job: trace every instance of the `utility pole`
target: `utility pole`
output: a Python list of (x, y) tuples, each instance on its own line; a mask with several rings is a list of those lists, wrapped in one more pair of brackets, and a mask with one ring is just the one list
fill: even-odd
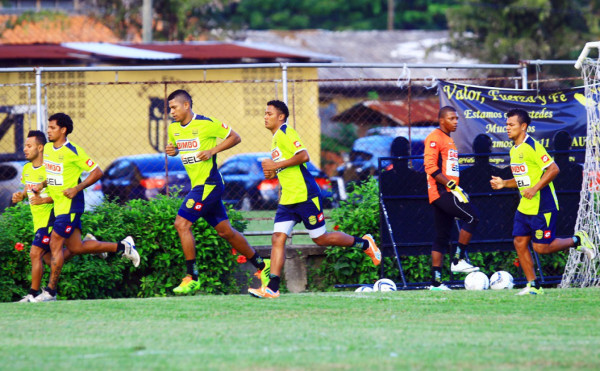
[(388, 0), (388, 9), (387, 26), (387, 30), (389, 31), (394, 30), (395, 6), (395, 0)]
[(142, 25), (142, 37), (143, 43), (152, 43), (152, 0), (143, 0), (142, 16), (143, 20)]

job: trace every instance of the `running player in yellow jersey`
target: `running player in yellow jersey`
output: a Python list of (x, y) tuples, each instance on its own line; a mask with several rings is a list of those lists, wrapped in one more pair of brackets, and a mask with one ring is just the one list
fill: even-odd
[[(172, 291), (177, 294), (192, 294), (200, 289), (196, 259), (196, 250), (195, 239), (191, 230), (192, 224), (202, 217), (216, 230), (219, 236), (227, 240), (231, 246), (247, 258), (257, 269), (256, 275), (266, 286), (269, 270), (269, 260), (263, 260), (248, 243), (245, 237), (231, 226), (222, 199), (224, 188), (223, 180), (217, 168), (217, 154), (234, 146), (241, 142), (240, 136), (226, 124), (214, 118), (195, 114), (192, 110), (192, 98), (186, 90), (177, 90), (168, 95), (168, 103), (174, 122), (169, 125), (168, 132), (169, 141), (164, 152), (171, 156), (180, 155), (191, 181), (192, 190), (185, 198), (178, 212), (174, 225), (179, 234), (186, 263), (186, 275), (179, 286)], [(217, 138), (225, 139), (217, 144)]]
[[(64, 263), (63, 244), (74, 255), (87, 253), (120, 252), (137, 267), (140, 262), (140, 257), (130, 236), (118, 243), (89, 240), (82, 243), (81, 236), (81, 216), (84, 211), (84, 199), (83, 190), (92, 185), (102, 177), (103, 172), (93, 160), (89, 158), (83, 149), (74, 143), (70, 142), (67, 137), (73, 130), (73, 123), (70, 117), (63, 113), (58, 113), (49, 117), (48, 132), (48, 138), (50, 142), (45, 145), (43, 155), (46, 172), (48, 194), (54, 200), (54, 210), (55, 218), (52, 232), (50, 236), (51, 264), (51, 273), (48, 285), (34, 300), (38, 302), (56, 300), (56, 293), (58, 281)], [(83, 171), (89, 171), (89, 176), (82, 182), (80, 177)], [(34, 191), (39, 192), (45, 184), (38, 184), (33, 187)]]
[(513, 188), (518, 188), (520, 193), (521, 197), (515, 216), (513, 230), (514, 243), (519, 259), (520, 264), (528, 282), (526, 286), (518, 295), (538, 295), (544, 293), (536, 277), (531, 254), (528, 247), (529, 242), (533, 239), (533, 247), (536, 252), (542, 254), (548, 254), (568, 249), (574, 247), (583, 252), (590, 260), (596, 256), (596, 248), (591, 242), (585, 231), (577, 231), (572, 238), (555, 238), (556, 218), (559, 206), (552, 182), (560, 171), (554, 160), (550, 157), (543, 146), (526, 133), (531, 120), (527, 112), (521, 109), (513, 109), (508, 112), (506, 124), (508, 137), (514, 142), (514, 147), (510, 151), (511, 168), (513, 175), (512, 179), (506, 180), (493, 176), (490, 181), (492, 189)]
[(302, 221), (307, 229), (312, 240), (319, 246), (340, 246), (361, 248), (372, 260), (375, 266), (379, 265), (381, 261), (381, 254), (371, 235), (367, 234), (361, 238), (349, 235), (342, 232), (326, 232), (320, 189), (305, 165), (310, 159), (308, 152), (294, 129), (286, 124), (289, 113), (289, 109), (283, 101), (273, 100), (267, 103), (264, 118), (265, 126), (273, 135), (271, 151), (271, 159), (265, 159), (262, 163), (265, 178), (270, 179), (277, 177), (281, 186), (281, 198), (276, 212), (272, 242), (270, 279), (267, 285), (256, 289), (248, 289), (251, 295), (258, 298), (275, 298), (279, 297), (280, 278), (285, 258), (285, 243), (295, 224)]

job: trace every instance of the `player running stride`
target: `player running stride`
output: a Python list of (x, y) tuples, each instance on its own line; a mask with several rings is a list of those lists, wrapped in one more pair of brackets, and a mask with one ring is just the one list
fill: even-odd
[(532, 258), (528, 245), (533, 238), (533, 249), (540, 254), (548, 254), (574, 247), (581, 251), (591, 260), (596, 256), (596, 248), (591, 242), (585, 231), (577, 231), (572, 238), (555, 238), (556, 219), (559, 208), (558, 202), (552, 182), (560, 172), (559, 168), (543, 146), (526, 133), (531, 121), (527, 112), (521, 109), (512, 109), (507, 114), (506, 126), (508, 137), (515, 143), (510, 152), (511, 169), (514, 178), (506, 180), (493, 176), (490, 181), (492, 189), (513, 188), (518, 188), (521, 198), (515, 215), (513, 229), (514, 245), (518, 255), (519, 261), (528, 282), (525, 288), (516, 295), (539, 294), (544, 293), (536, 276)]
[[(186, 263), (186, 275), (178, 287), (172, 291), (177, 294), (192, 294), (200, 289), (196, 259), (196, 251), (195, 240), (191, 230), (192, 224), (202, 217), (216, 230), (219, 236), (227, 240), (231, 246), (247, 258), (258, 270), (255, 274), (265, 285), (268, 279), (270, 260), (263, 260), (248, 243), (245, 237), (231, 226), (222, 199), (224, 188), (223, 180), (217, 169), (217, 154), (242, 142), (240, 136), (226, 124), (216, 119), (195, 114), (192, 110), (192, 97), (184, 90), (176, 90), (167, 97), (171, 116), (175, 121), (168, 126), (168, 142), (165, 152), (170, 156), (180, 155), (191, 182), (192, 189), (183, 202), (176, 217), (174, 225), (179, 234)], [(217, 145), (217, 138), (225, 139)]]
[(429, 290), (436, 291), (445, 291), (451, 289), (441, 282), (443, 257), (450, 243), (452, 226), (455, 218), (461, 219), (462, 223), (457, 246), (453, 248), (451, 268), (451, 272), (464, 273), (479, 271), (479, 268), (470, 264), (466, 252), (473, 233), (479, 221), (477, 214), (470, 204), (468, 197), (459, 185), (459, 165), (458, 152), (450, 133), (456, 131), (458, 123), (458, 116), (455, 109), (449, 105), (441, 108), (438, 115), (439, 127), (430, 133), (425, 140), (424, 163), (427, 178), (429, 202), (433, 206), (434, 214), (434, 224), (436, 235), (432, 247), (432, 284)]
[[(83, 190), (96, 182), (102, 177), (103, 173), (96, 163), (90, 159), (82, 148), (68, 140), (67, 136), (73, 131), (73, 123), (70, 117), (63, 113), (57, 113), (49, 117), (48, 132), (48, 138), (50, 142), (45, 145), (43, 156), (46, 173), (48, 194), (54, 202), (54, 212), (55, 218), (52, 232), (50, 236), (51, 266), (51, 273), (49, 283), (33, 301), (39, 302), (56, 300), (56, 293), (58, 281), (64, 263), (63, 244), (74, 255), (89, 253), (94, 254), (106, 252), (123, 252), (123, 256), (131, 260), (136, 268), (140, 262), (140, 257), (130, 236), (118, 243), (96, 241), (92, 239), (84, 242), (81, 239), (81, 216), (84, 211), (84, 197)], [(39, 194), (45, 185), (41, 183), (33, 186), (32, 191)], [(88, 171), (90, 175), (83, 181), (79, 180), (83, 171)]]
[(290, 235), (295, 224), (302, 221), (309, 232), (310, 236), (318, 246), (341, 246), (361, 248), (372, 260), (377, 267), (381, 261), (381, 254), (371, 235), (367, 234), (361, 238), (351, 236), (341, 232), (327, 232), (322, 208), (323, 204), (319, 187), (308, 170), (305, 163), (310, 162), (308, 151), (301, 141), (296, 131), (285, 123), (290, 113), (287, 106), (283, 101), (273, 100), (268, 102), (264, 117), (265, 127), (273, 134), (271, 152), (272, 159), (263, 160), (262, 167), (266, 179), (278, 178), (281, 186), (281, 198), (276, 212), (274, 224), (274, 232), (272, 236), (271, 269), (268, 284), (256, 289), (249, 289), (249, 294), (258, 298), (276, 298), (280, 296), (279, 289), (281, 272), (284, 264), (286, 239)]

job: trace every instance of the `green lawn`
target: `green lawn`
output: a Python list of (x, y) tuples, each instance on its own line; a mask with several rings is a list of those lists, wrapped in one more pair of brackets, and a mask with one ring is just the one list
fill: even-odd
[(448, 292), (415, 291), (384, 293), (331, 292), (327, 293), (286, 294), (275, 300), (258, 300), (245, 295), (78, 301), (28, 304), (0, 303), (0, 369), (21, 370), (43, 369), (52, 370), (169, 370), (173, 369), (190, 370), (332, 370), (411, 369), (434, 370), (564, 369), (595, 370), (600, 369), (600, 289), (547, 289), (544, 296), (516, 297), (517, 290), (479, 292), (459, 290)]

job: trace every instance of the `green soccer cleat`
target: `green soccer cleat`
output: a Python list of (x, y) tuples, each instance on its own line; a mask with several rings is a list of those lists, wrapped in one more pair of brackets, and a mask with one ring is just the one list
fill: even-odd
[(532, 286), (528, 283), (527, 284), (521, 291), (519, 291), (516, 295), (522, 296), (525, 295), (544, 295), (544, 292), (542, 286), (538, 289)]
[(577, 250), (582, 252), (589, 260), (593, 260), (596, 256), (597, 252), (596, 248), (591, 241), (588, 235), (585, 231), (581, 230), (574, 233), (575, 236), (580, 240), (580, 244), (577, 248)]
[(200, 289), (200, 285), (199, 281), (197, 281), (193, 280), (191, 276), (187, 276), (182, 279), (182, 280), (181, 284), (172, 291), (176, 294), (184, 295), (193, 294)]
[(270, 266), (271, 264), (270, 259), (264, 259), (263, 262), (265, 263), (265, 267), (261, 270), (259, 270), (255, 273), (254, 274), (257, 278), (261, 280), (261, 287), (266, 287), (270, 281)]

